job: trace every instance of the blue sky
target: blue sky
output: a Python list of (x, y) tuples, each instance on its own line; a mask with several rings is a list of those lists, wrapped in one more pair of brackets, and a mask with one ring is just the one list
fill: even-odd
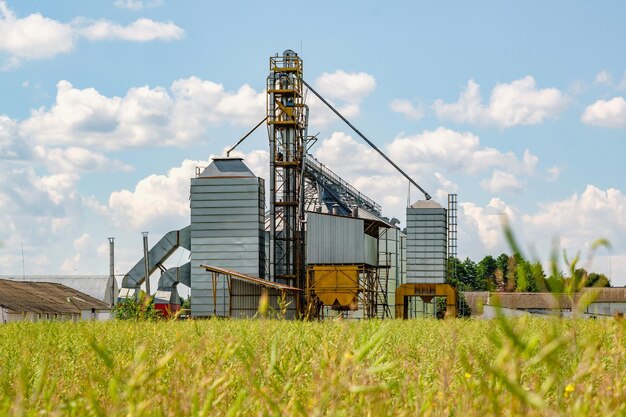
[[(108, 273), (106, 237), (116, 236), (118, 273), (124, 274), (141, 255), (141, 230), (151, 230), (151, 240), (188, 223), (188, 181), (197, 165), (207, 165), (210, 155), (218, 155), (263, 117), (269, 56), (290, 48), (302, 54), (306, 78), (442, 203), (447, 192), (458, 192), (461, 201), (459, 255), (476, 258), (506, 250), (499, 226), (505, 212), (528, 251), (545, 260), (556, 236), (569, 254), (587, 250), (597, 237), (611, 240), (612, 250), (599, 249), (591, 269), (610, 273), (614, 284), (626, 286), (626, 167), (626, 57), (623, 52), (626, 12), (624, 2), (498, 2), (320, 1), (286, 6), (285, 2), (218, 2), (151, 0), (47, 1), (0, 1), (0, 242), (1, 273), (22, 273), (22, 244), (27, 273)], [(403, 219), (408, 185), (352, 133), (310, 97), (312, 133), (320, 132), (314, 155), (383, 205), (385, 215)], [(267, 136), (262, 128), (240, 147), (249, 166), (262, 177), (267, 171)], [(186, 254), (180, 253), (169, 264), (186, 262)], [(411, 200), (420, 196), (412, 189)]]

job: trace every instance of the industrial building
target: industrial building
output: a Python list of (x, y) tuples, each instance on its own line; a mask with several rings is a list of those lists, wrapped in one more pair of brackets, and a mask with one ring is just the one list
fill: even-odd
[(16, 281), (12, 280), (0, 279), (0, 324), (18, 321), (29, 321), (52, 320), (67, 321), (90, 320), (105, 320), (111, 318), (111, 305), (61, 284), (48, 282)]
[[(191, 225), (180, 230), (169, 232), (149, 250), (145, 242), (144, 256), (123, 278), (120, 299), (135, 297), (148, 276), (160, 269), (161, 275), (155, 296), (158, 309), (176, 311), (181, 302), (176, 287), (182, 283), (191, 289), (191, 316), (196, 317), (252, 317), (257, 314), (260, 298), (268, 296), (270, 309), (286, 317), (319, 318), (340, 314), (355, 318), (379, 318), (410, 317), (416, 303), (411, 300), (433, 305), (438, 297), (446, 298), (447, 314), (456, 315), (457, 291), (448, 284), (447, 258), (456, 254), (456, 195), (449, 196), (446, 207), (433, 201), (428, 193), (359, 131), (304, 80), (302, 59), (294, 52), (288, 49), (283, 54), (271, 57), (267, 82), (267, 115), (228, 151), (225, 157), (214, 158), (208, 167), (198, 167), (195, 178), (190, 179)], [(407, 207), (407, 230), (400, 230), (398, 220), (385, 218), (380, 205), (311, 156), (309, 152), (317, 138), (308, 134), (309, 109), (304, 100), (308, 92), (314, 94), (385, 160), (423, 194), (425, 198)], [(265, 124), (268, 130), (269, 154), (269, 177), (265, 179), (259, 177), (247, 167), (243, 159), (230, 157), (230, 153), (257, 128)], [(166, 269), (162, 264), (179, 246), (191, 251), (190, 262), (180, 267)], [(265, 204), (266, 194), (269, 198), (269, 208)]]

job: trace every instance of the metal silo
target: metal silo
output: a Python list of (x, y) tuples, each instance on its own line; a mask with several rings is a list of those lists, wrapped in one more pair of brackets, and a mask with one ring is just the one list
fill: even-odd
[[(446, 209), (432, 200), (426, 200), (417, 202), (407, 208), (406, 247), (406, 280), (396, 288), (395, 299), (395, 311), (396, 317), (408, 318), (413, 316), (415, 305), (423, 306), (422, 312), (426, 312), (426, 304), (432, 303), (430, 307), (430, 314), (434, 314), (435, 310), (434, 304), (439, 297), (446, 299), (446, 316), (455, 317), (457, 310), (457, 291), (447, 281), (448, 218)], [(401, 245), (404, 239), (400, 239)], [(401, 260), (401, 266), (405, 261)]]
[(446, 209), (432, 200), (424, 200), (415, 203), (407, 208), (407, 270), (406, 283), (413, 284), (419, 284), (428, 283), (441, 284), (446, 282), (447, 274), (447, 222)]
[(214, 158), (211, 164), (195, 178), (191, 178), (191, 280), (192, 316), (230, 316), (230, 298), (226, 280), (219, 280), (214, 288), (211, 275), (200, 264), (210, 265), (261, 278), (265, 277), (264, 188), (264, 179), (255, 176), (240, 158)]

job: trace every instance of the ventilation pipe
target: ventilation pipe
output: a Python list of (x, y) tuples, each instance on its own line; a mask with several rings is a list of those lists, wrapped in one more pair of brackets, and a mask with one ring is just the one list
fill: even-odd
[(151, 295), (150, 290), (150, 277), (149, 270), (148, 247), (148, 236), (149, 232), (145, 231), (147, 232), (142, 232), (143, 239), (144, 257), (145, 274), (146, 290), (148, 297)]
[(114, 257), (114, 237), (109, 237), (109, 258), (110, 274), (109, 274), (111, 282), (111, 306), (115, 305), (115, 281), (114, 264), (115, 266)]

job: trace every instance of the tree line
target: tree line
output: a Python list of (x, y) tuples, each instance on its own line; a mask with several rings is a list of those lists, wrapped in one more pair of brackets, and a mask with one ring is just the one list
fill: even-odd
[(522, 292), (563, 292), (570, 284), (575, 283), (575, 287), (611, 287), (610, 279), (603, 274), (588, 271), (583, 268), (576, 268), (567, 277), (563, 272), (553, 268), (549, 275), (545, 272), (542, 264), (538, 261), (532, 262), (525, 259), (520, 254), (510, 255), (503, 253), (496, 257), (488, 255), (477, 263), (467, 257), (464, 262), (456, 258), (449, 258), (449, 266), (450, 282), (460, 291)]

